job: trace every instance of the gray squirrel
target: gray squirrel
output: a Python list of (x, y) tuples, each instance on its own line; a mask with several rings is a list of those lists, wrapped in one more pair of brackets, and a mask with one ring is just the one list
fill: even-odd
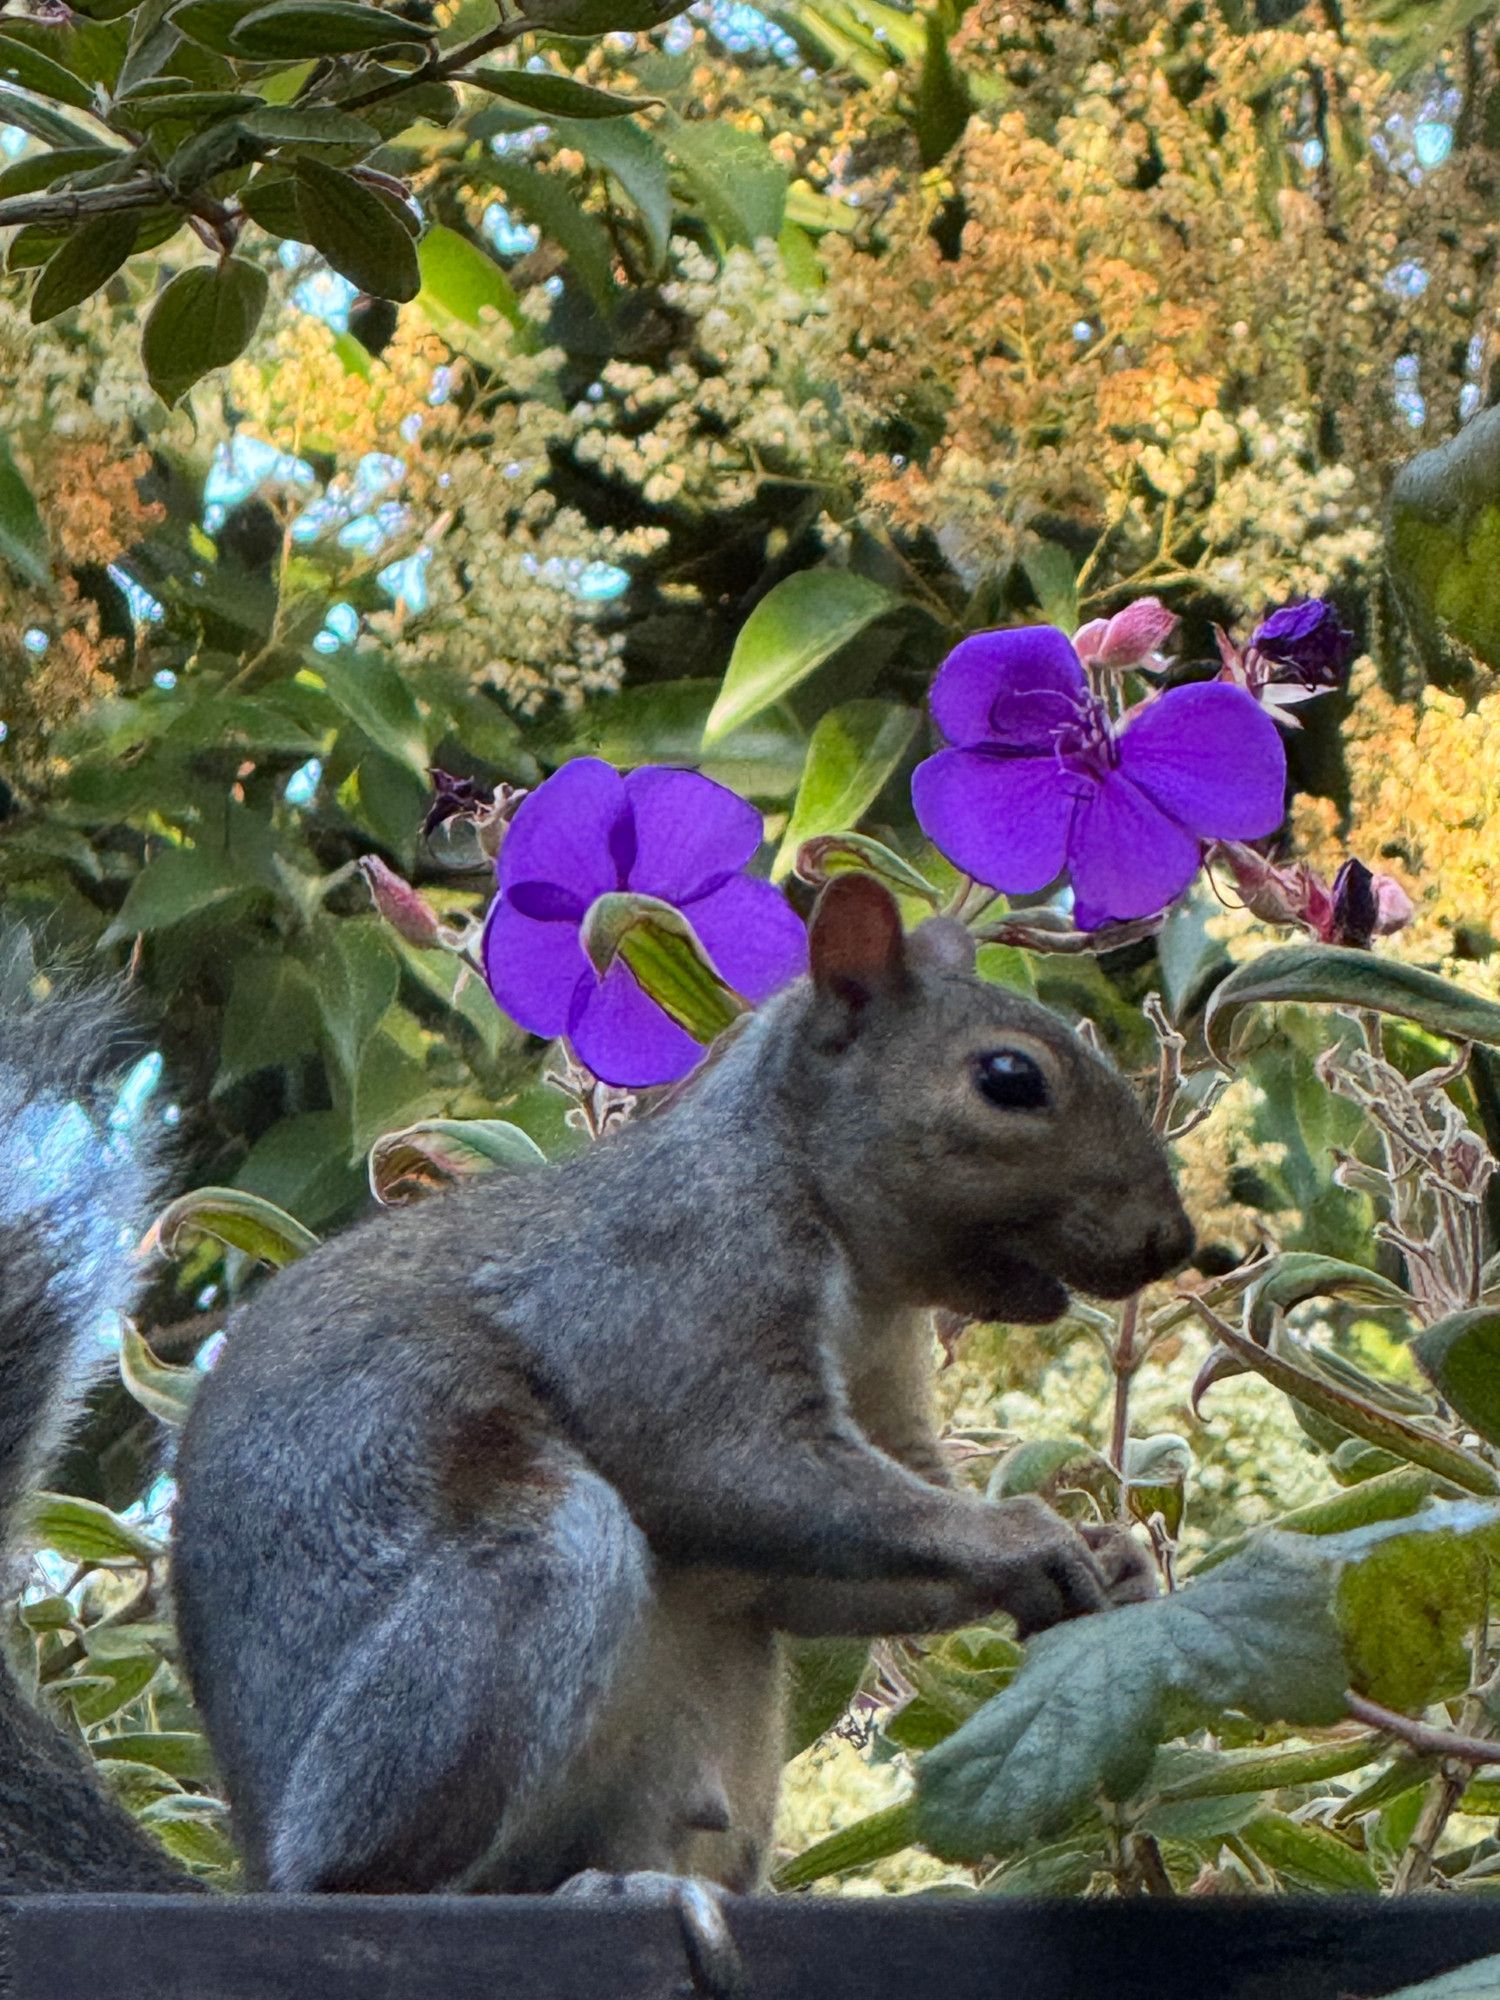
[[(564, 1885), (690, 1877), (739, 1891), (763, 1881), (782, 1760), (779, 1635), (871, 1635), (939, 1630), (1005, 1610), (1024, 1634), (1153, 1589), (1142, 1551), (1119, 1529), (1076, 1530), (1035, 1499), (989, 1503), (951, 1483), (931, 1422), (929, 1306), (1009, 1321), (1055, 1318), (1071, 1285), (1119, 1297), (1183, 1264), (1193, 1240), (1164, 1156), (1127, 1084), (1046, 1008), (977, 979), (966, 934), (939, 918), (904, 939), (895, 901), (872, 879), (847, 875), (824, 890), (810, 927), (811, 972), (753, 1014), (670, 1100), (561, 1166), (469, 1186), (354, 1227), (274, 1278), (235, 1313), (225, 1351), (200, 1392), (179, 1449), (174, 1584), (182, 1655), (228, 1796), (251, 1884), (283, 1891), (549, 1891)], [(1, 1685), (0, 1878), (14, 1886), (158, 1887), (129, 1823), (95, 1794), (9, 1683)], [(59, 1277), (88, 1198), (76, 1194), (45, 1240), (0, 1245), (0, 1360), (8, 1387), (0, 1427), (0, 1490), (12, 1505), (57, 1433), (60, 1384), (93, 1281)], [(32, 1098), (77, 1095), (86, 1012), (63, 1008), (47, 1034), (0, 1041), (0, 1161)], [(154, 1189), (148, 1162), (136, 1191), (144, 1223)]]

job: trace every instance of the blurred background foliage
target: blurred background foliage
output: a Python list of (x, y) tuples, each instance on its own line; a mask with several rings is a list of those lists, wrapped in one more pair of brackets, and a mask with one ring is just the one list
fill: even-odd
[[(573, 754), (700, 765), (764, 809), (770, 851), (858, 823), (940, 876), (911, 824), (906, 779), (931, 742), (921, 702), (936, 664), (966, 631), (1028, 617), (1072, 627), (1152, 590), (1182, 616), (1181, 675), (1289, 597), (1331, 597), (1360, 643), (1350, 691), (1309, 706), (1289, 748), (1296, 793), (1286, 851), (1331, 874), (1349, 852), (1398, 876), (1418, 913), (1390, 950), (1500, 998), (1500, 643), (1489, 582), (1500, 531), (1494, 210), (1500, 166), (1497, 0), (798, 0), (762, 11), (714, 0), (662, 21), (648, 0), (542, 0), (525, 16), (462, 3), (28, 1), (0, 16), (0, 920), (35, 931), (45, 960), (125, 966), (168, 1078), (149, 1111), (174, 1125), (181, 1179), (261, 1194), (321, 1234), (366, 1204), (371, 1143), (422, 1118), (504, 1116), (550, 1154), (579, 1142), (540, 1059), (453, 955), (419, 949), (374, 915), (357, 860), (377, 854), (451, 919), (482, 909), (492, 877), (464, 822), (421, 835), (433, 766), (488, 787), (529, 785)], [(58, 1483), (85, 1512), (52, 1522), (48, 1545), (92, 1576), (107, 1637), (90, 1645), (71, 1567), (26, 1609), (44, 1681), (72, 1682), (77, 1717), (180, 1850), (209, 1870), (228, 1856), (155, 1601), (158, 1553), (108, 1539), (150, 1533), (169, 1494), (139, 1356), (134, 1393), (104, 1392)], [(1312, 1010), (1286, 1010), (1180, 1159), (1210, 1278), (1264, 1241), (1374, 1264), (1369, 1197), (1331, 1178), (1362, 1122), (1313, 1067), (1337, 1030)], [(993, 954), (989, 969), (1092, 1021), (1124, 1062), (1156, 1059), (1139, 1002), (1155, 986), (1191, 1038), (1213, 986), (1268, 934), (1201, 888), (1155, 939), (1100, 959)], [(1214, 1538), (1328, 1488), (1327, 1462), (1267, 1392), (1225, 1397), (1234, 1421), (1200, 1423), (1185, 1393), (1203, 1346), (1186, 1328), (1156, 1348), (1136, 1405), (1197, 1448), (1195, 1532)], [(1098, 1420), (1097, 1358), (1070, 1326), (1056, 1336), (970, 1337), (943, 1380), (952, 1425), (996, 1441)], [(145, 1330), (168, 1369), (201, 1352), (257, 1260), (208, 1236), (155, 1288)], [(1500, 1134), (1500, 1068), (1481, 1058), (1454, 1095), (1494, 1145)], [(804, 1836), (838, 1792), (820, 1781), (788, 1808)], [(1347, 1306), (1332, 1330), (1351, 1351), (1387, 1335)], [(1396, 1052), (1415, 1071), (1437, 1045), (1412, 1028)], [(123, 1600), (145, 1651), (107, 1634)]]

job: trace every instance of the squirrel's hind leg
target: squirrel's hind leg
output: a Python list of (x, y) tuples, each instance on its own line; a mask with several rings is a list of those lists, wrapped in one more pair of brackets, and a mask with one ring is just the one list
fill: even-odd
[(266, 1844), (269, 1886), (278, 1891), (401, 1892), (465, 1887), (503, 1842), (508, 1820), (532, 1818), (533, 1799), (590, 1729), (640, 1628), (651, 1589), (647, 1547), (614, 1490), (571, 1453), (553, 1449), (543, 1494), (534, 1480), (508, 1511), (502, 1490), (460, 1532), (419, 1546), (381, 1612), (333, 1668), (328, 1692), (269, 1817)]

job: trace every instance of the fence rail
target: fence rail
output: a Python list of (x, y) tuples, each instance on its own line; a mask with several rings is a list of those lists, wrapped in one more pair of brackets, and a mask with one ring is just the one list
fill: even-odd
[[(1377, 2000), (1401, 1987), (1500, 1951), (1500, 1904), (1448, 1896), (1404, 1902), (1280, 1900), (1022, 1904), (990, 1899), (742, 1899), (729, 1905), (753, 2000), (1107, 2000)], [(0, 2000), (679, 2000), (691, 1991), (673, 1918), (664, 1911), (574, 1908), (539, 1898), (358, 1898), (59, 1896), (0, 1899)]]

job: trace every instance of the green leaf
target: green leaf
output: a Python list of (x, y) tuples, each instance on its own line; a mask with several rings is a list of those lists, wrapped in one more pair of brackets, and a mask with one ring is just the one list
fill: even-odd
[(1500, 1309), (1476, 1308), (1442, 1318), (1411, 1342), (1412, 1352), (1422, 1368), (1463, 1420), (1491, 1445), (1500, 1442)]
[(237, 359), (253, 337), (268, 295), (268, 278), (263, 269), (233, 256), (213, 266), (194, 266), (177, 274), (157, 296), (146, 322), (142, 350), (149, 380), (159, 396), (170, 408), (204, 375)]
[(917, 1844), (917, 1835), (912, 1802), (905, 1799), (823, 1839), (777, 1868), (773, 1885), (778, 1892), (802, 1888), (833, 1875), (868, 1866)]
[(311, 971), (327, 1040), (343, 1078), (351, 1088), (356, 1084), (363, 1053), (396, 997), (400, 974), (399, 966), (382, 935), (378, 919), (342, 919), (324, 927)]
[(279, 952), (243, 956), (237, 959), (219, 1036), (219, 1065), (210, 1094), (215, 1095), (256, 1071), (293, 1064), (316, 1046), (317, 1008), (308, 976), (301, 964)]
[[(1319, 1784), (1379, 1761), (1386, 1753), (1389, 1740), (1379, 1731), (1369, 1731), (1357, 1739), (1226, 1753), (1204, 1753), (1186, 1775), (1158, 1783), (1154, 1771), (1151, 1788), (1158, 1801), (1169, 1803)], [(1165, 1750), (1159, 1762), (1179, 1754)]]
[(73, 148), (61, 148), (22, 158), (0, 171), (0, 200), (45, 189), (74, 175), (90, 171), (112, 162), (122, 162), (127, 156), (113, 147), (101, 145), (92, 145)]
[(1026, 1493), (1052, 1497), (1059, 1485), (1095, 1487), (1101, 1469), (1113, 1479), (1113, 1473), (1090, 1444), (1071, 1436), (1026, 1440), (1005, 1453), (992, 1471), (985, 1497), (995, 1501)]
[(81, 126), (57, 113), (50, 106), (7, 84), (0, 83), (0, 123), (15, 125), (51, 146), (78, 150), (97, 144), (98, 132)]
[(151, 859), (132, 880), (123, 905), (100, 940), (105, 945), (158, 931), (211, 914), (220, 914), (234, 899), (264, 891), (261, 882), (230, 855), (208, 846), (169, 849)]
[(1500, 612), (1491, 583), (1500, 557), (1500, 409), (1479, 411), (1450, 441), (1418, 454), (1398, 471), (1390, 489), (1386, 528), (1388, 569), (1410, 625), (1431, 664), (1454, 642), (1468, 648), (1489, 666), (1500, 666)]
[(314, 106), (307, 107), (266, 105), (248, 112), (240, 122), (257, 139), (280, 146), (322, 145), (371, 149), (379, 143), (379, 135), (373, 126), (357, 116), (326, 107)]
[(299, 203), (297, 182), (291, 174), (266, 171), (256, 176), (238, 197), (241, 207), (259, 227), (280, 238), (298, 241), (308, 241)]
[(417, 249), (421, 282), (419, 302), (426, 315), (453, 345), (463, 347), (462, 339), (453, 339), (446, 329), (452, 321), (465, 328), (481, 331), (502, 320), (517, 328), (524, 324), (519, 299), (501, 267), (487, 252), (444, 224), (436, 224), (428, 230)]
[(1248, 1007), (1278, 1002), (1321, 1003), (1393, 1014), (1450, 1039), (1500, 1044), (1500, 1006), (1431, 973), (1371, 952), (1333, 947), (1289, 946), (1271, 950), (1237, 968), (1215, 989), (1204, 1016), (1204, 1032), (1211, 1051), (1223, 1062), (1231, 1056), (1232, 1029)]
[(100, 215), (82, 223), (43, 269), (33, 289), (29, 312), (32, 324), (41, 324), (85, 300), (104, 285), (127, 260), (134, 247), (138, 231), (137, 219), (128, 215)]
[(1037, 541), (1022, 552), (1021, 563), (1039, 605), (1044, 621), (1070, 632), (1078, 625), (1077, 585), (1074, 561), (1066, 549), (1056, 543)]
[(869, 1663), (869, 1643), (866, 1639), (829, 1638), (785, 1641), (787, 1699), (784, 1756), (789, 1761), (825, 1734), (844, 1714), (863, 1680)]
[(136, 1401), (170, 1428), (178, 1429), (185, 1423), (203, 1375), (195, 1368), (164, 1364), (157, 1358), (134, 1324), (127, 1318), (121, 1331), (120, 1374), (126, 1388)]
[(185, 1256), (202, 1239), (212, 1240), (279, 1269), (316, 1247), (318, 1239), (291, 1216), (263, 1198), (240, 1188), (202, 1187), (173, 1200), (157, 1220), (153, 1233), (158, 1249), (170, 1259)]
[(1334, 1834), (1313, 1824), (1294, 1822), (1281, 1813), (1263, 1813), (1240, 1829), (1239, 1836), (1252, 1851), (1292, 1888), (1323, 1894), (1378, 1893), (1379, 1881), (1369, 1860)]
[(108, 1719), (144, 1694), (161, 1669), (161, 1658), (154, 1653), (134, 1655), (109, 1664), (100, 1661), (98, 1672), (70, 1678), (62, 1683), (62, 1689), (72, 1706), (77, 1721), (83, 1728), (91, 1728)]
[(259, 97), (243, 92), (183, 91), (128, 99), (128, 117), (125, 121), (135, 129), (148, 130), (160, 123), (176, 121), (194, 128), (255, 109), (263, 103)]
[(611, 174), (638, 211), (653, 271), (659, 270), (666, 257), (673, 210), (668, 163), (655, 136), (636, 123), (620, 120), (573, 123), (558, 120), (553, 129), (557, 144), (581, 151), (589, 162)]
[(216, 1775), (205, 1738), (193, 1731), (126, 1731), (109, 1737), (107, 1747), (110, 1758), (149, 1766), (187, 1783), (212, 1784)]
[(162, 1544), (100, 1504), (77, 1497), (45, 1492), (36, 1495), (28, 1516), (29, 1537), (35, 1546), (50, 1548), (74, 1562), (132, 1560), (146, 1565), (166, 1553)]
[(606, 313), (613, 307), (616, 289), (612, 272), (613, 250), (602, 224), (582, 207), (562, 176), (543, 173), (532, 167), (495, 161), (487, 164), (487, 177), (505, 193), (507, 201), (541, 229), (545, 236), (565, 252), (574, 271), (598, 307)]
[(796, 873), (809, 884), (819, 885), (843, 873), (868, 873), (885, 883), (898, 898), (918, 898), (936, 909), (942, 900), (941, 891), (899, 855), (869, 837), (848, 832), (814, 838), (804, 843), (797, 856)]
[(789, 794), (798, 783), (806, 755), (806, 739), (783, 709), (767, 710), (720, 741), (710, 756), (702, 751), (704, 728), (717, 692), (717, 683), (705, 680), (644, 683), (592, 702), (531, 739), (544, 759), (560, 761), (577, 754), (596, 755), (624, 770), (655, 763), (701, 767), (707, 775), (744, 796), (778, 798)]
[[(1475, 1612), (1449, 1574), (1431, 1588), (1422, 1581), (1424, 1569), (1445, 1569), (1455, 1545), (1469, 1545), (1465, 1562), (1481, 1559), (1500, 1534), (1500, 1508), (1464, 1501), (1324, 1541), (1271, 1533), (1209, 1577), (1151, 1603), (1125, 1606), (1049, 1630), (1031, 1642), (1016, 1681), (920, 1763), (918, 1775), (918, 1827), (924, 1841), (944, 1858), (973, 1861), (1013, 1851), (1072, 1826), (1099, 1795), (1124, 1800), (1147, 1780), (1156, 1744), (1237, 1708), (1258, 1721), (1325, 1727), (1341, 1718), (1349, 1679), (1367, 1670), (1371, 1643), (1391, 1634), (1371, 1600), (1378, 1590), (1406, 1594), (1412, 1625), (1437, 1613), (1441, 1637), (1428, 1666), (1440, 1676), (1450, 1634)], [(1367, 1564), (1371, 1586), (1361, 1591), (1356, 1581)]]
[[(1402, 1466), (1365, 1480), (1343, 1492), (1290, 1511), (1268, 1525), (1277, 1530), (1315, 1535), (1334, 1534), (1375, 1522), (1407, 1517), (1415, 1513), (1433, 1492), (1434, 1476), (1414, 1467)], [(1260, 1530), (1250, 1530), (1216, 1546), (1198, 1561), (1191, 1574), (1198, 1576), (1216, 1567), (1251, 1544)]]
[(346, 55), (386, 48), (402, 43), (420, 45), (429, 41), (432, 31), (382, 8), (357, 4), (357, 0), (281, 0), (281, 4), (260, 7), (242, 16), (229, 35), (232, 53), (263, 60), (294, 61), (311, 57)]
[(461, 1120), (428, 1119), (381, 1137), (370, 1150), (369, 1167), (371, 1189), (382, 1203), (398, 1206), (489, 1171), (525, 1172), (546, 1163), (546, 1156), (534, 1140), (517, 1126), (500, 1119)]
[(318, 1111), (282, 1118), (258, 1139), (235, 1177), (240, 1187), (259, 1194), (316, 1225), (343, 1214), (368, 1193), (363, 1177), (351, 1164), (352, 1147), (347, 1116), (336, 1111)]
[(463, 80), (493, 95), (535, 111), (550, 119), (598, 120), (623, 118), (661, 102), (657, 97), (619, 97), (555, 72), (514, 69), (483, 68), (465, 72)]
[(528, 0), (527, 19), (549, 34), (592, 39), (610, 33), (644, 33), (676, 17), (683, 10), (678, 0)]
[(1444, 1505), (1435, 1502), (1408, 1519), (1359, 1530), (1340, 1539), (1341, 1546), (1367, 1551), (1340, 1578), (1336, 1604), (1353, 1686), (1361, 1693), (1394, 1709), (1419, 1712), (1432, 1701), (1463, 1691), (1470, 1678), (1469, 1635), (1485, 1613), (1489, 1576), (1500, 1549), (1500, 1511), (1479, 1501)]
[(802, 780), (772, 872), (772, 880), (781, 880), (792, 871), (803, 840), (834, 832), (853, 826), (874, 801), (907, 753), (920, 719), (916, 711), (893, 702), (857, 699), (828, 712), (818, 721), (809, 743)]
[(427, 786), (428, 750), (421, 712), (398, 667), (386, 655), (367, 650), (313, 655), (315, 670), (335, 705), (379, 748)]
[(216, 54), (231, 57), (243, 55), (233, 40), (234, 31), (246, 17), (261, 10), (260, 0), (186, 0), (186, 4), (178, 6), (166, 17), (170, 26)]
[(375, 192), (348, 175), (305, 156), (296, 160), (299, 210), (310, 242), (341, 275), (370, 295), (400, 302), (415, 298), (423, 283), (416, 248), (406, 228)]
[(20, 37), (0, 26), (0, 78), (7, 83), (56, 102), (87, 111), (93, 108), (93, 92), (83, 80)]
[(232, 1872), (237, 1867), (237, 1853), (228, 1831), (228, 1808), (217, 1798), (179, 1793), (166, 1795), (144, 1808), (138, 1816), (138, 1823), (147, 1827), (178, 1860), (191, 1867), (208, 1869), (222, 1873)]
[(707, 1045), (747, 1011), (745, 1003), (718, 975), (686, 917), (672, 905), (653, 897), (628, 891), (602, 895), (588, 908), (580, 932), (580, 944), (601, 979), (620, 956), (645, 993), (691, 1036)]
[(784, 219), (788, 177), (762, 138), (726, 123), (710, 120), (688, 122), (671, 114), (663, 128), (669, 148), (691, 183), (699, 210), (726, 245), (752, 246), (760, 240), (778, 240)]
[(1264, 1348), (1216, 1315), (1208, 1315), (1200, 1304), (1197, 1311), (1210, 1321), (1221, 1344), (1238, 1360), (1288, 1395), (1298, 1405), (1335, 1426), (1473, 1493), (1486, 1494), (1500, 1493), (1500, 1478), (1481, 1458), (1449, 1442), (1439, 1434), (1392, 1411), (1379, 1407), (1354, 1391)]
[(46, 535), (36, 503), (29, 487), (16, 466), (4, 439), (0, 437), (0, 557), (26, 581), (42, 589), (51, 582)]
[(1339, 1297), (1372, 1306), (1394, 1308), (1409, 1314), (1415, 1309), (1409, 1293), (1374, 1270), (1310, 1252), (1287, 1252), (1279, 1254), (1247, 1290), (1249, 1325), (1259, 1335), (1269, 1333), (1276, 1311), (1285, 1312), (1316, 1297)]
[(885, 587), (849, 571), (825, 568), (798, 572), (779, 583), (756, 605), (737, 637), (724, 681), (704, 729), (704, 749), (716, 747), (724, 737), (785, 695), (815, 669), (903, 600)]
[(922, 164), (929, 168), (937, 164), (961, 138), (973, 108), (965, 81), (952, 64), (945, 30), (936, 10), (925, 15), (926, 47), (914, 122)]

